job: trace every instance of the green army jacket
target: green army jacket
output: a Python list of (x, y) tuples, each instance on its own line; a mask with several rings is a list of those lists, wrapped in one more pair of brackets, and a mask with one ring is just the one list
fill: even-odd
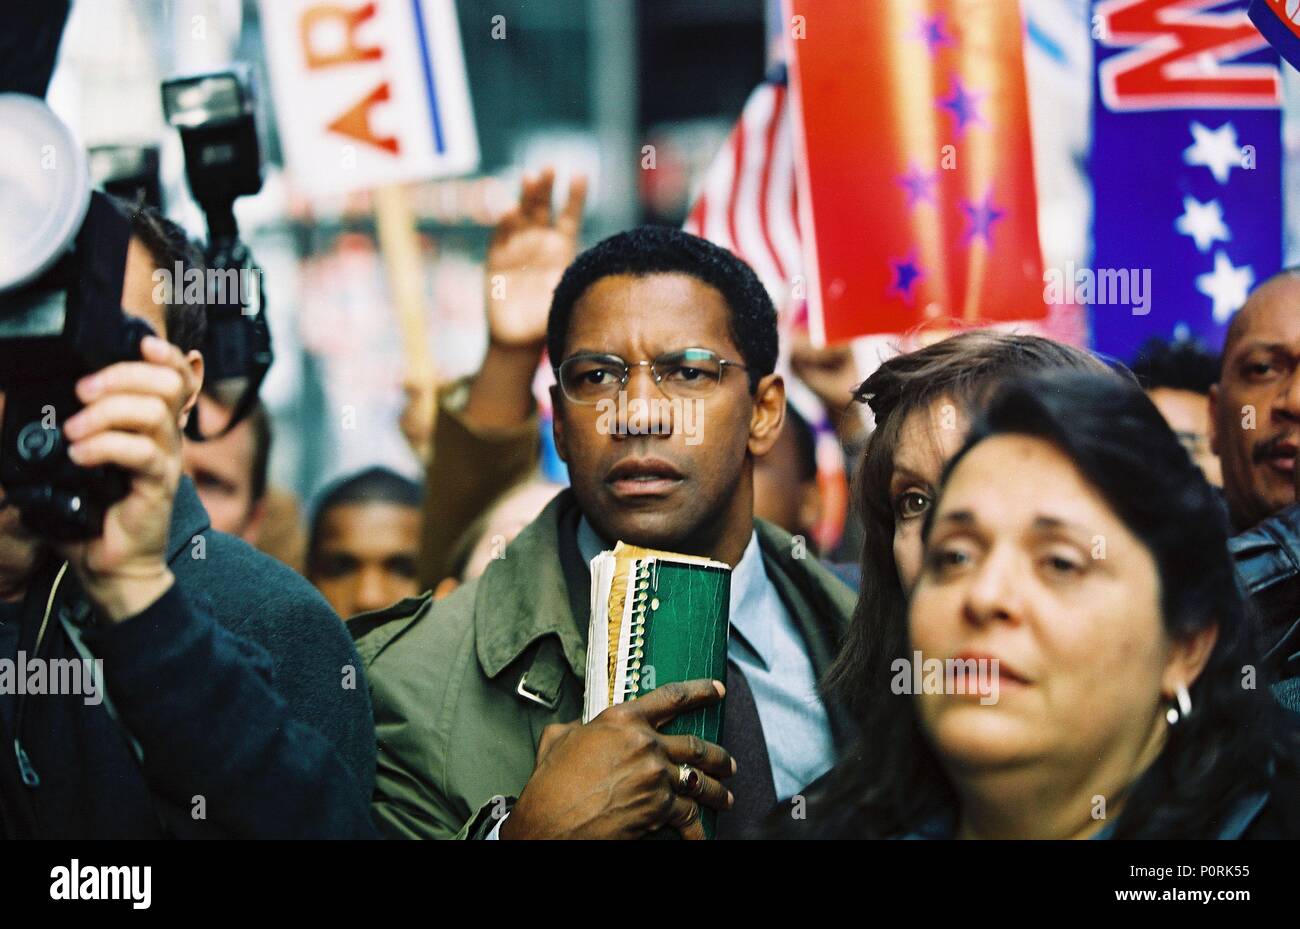
[[(475, 835), (494, 813), (505, 812), (500, 797), (516, 799), (531, 775), (542, 730), (548, 725), (581, 718), (589, 604), (589, 572), (577, 549), (576, 529), (580, 513), (570, 490), (559, 494), (478, 580), (435, 603), (428, 594), (350, 621), (371, 685), (379, 753), (374, 813), (383, 831), (397, 837), (440, 838)], [(848, 624), (856, 596), (812, 557), (803, 558), (792, 537), (768, 523), (755, 520), (766, 570), (803, 634), (816, 674), (824, 673)], [(850, 738), (849, 719), (835, 707), (828, 707), (837, 748), (843, 749)]]

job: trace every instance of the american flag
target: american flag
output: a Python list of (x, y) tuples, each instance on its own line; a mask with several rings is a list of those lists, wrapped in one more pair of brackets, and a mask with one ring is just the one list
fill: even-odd
[[(753, 267), (781, 314), (782, 348), (788, 350), (793, 329), (806, 323), (805, 295), (796, 286), (802, 279), (802, 257), (790, 103), (785, 65), (777, 64), (751, 94), (733, 131), (710, 165), (683, 228), (728, 249)], [(820, 551), (831, 551), (842, 536), (849, 501), (844, 457), (825, 412), (813, 393), (792, 377), (784, 353), (781, 365), (791, 402), (815, 429), (818, 481), (823, 497), (822, 519), (812, 534)]]
[(683, 228), (726, 248), (747, 262), (766, 286), (778, 308), (784, 308), (790, 299), (793, 284), (802, 271), (801, 242), (789, 95), (784, 64), (775, 66), (751, 95), (725, 145), (712, 162)]

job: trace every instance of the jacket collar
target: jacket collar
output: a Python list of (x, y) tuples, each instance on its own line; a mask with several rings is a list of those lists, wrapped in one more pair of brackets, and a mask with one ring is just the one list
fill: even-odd
[[(570, 489), (557, 495), (540, 515), (507, 546), (507, 557), (492, 562), (479, 581), (474, 608), (477, 657), (487, 677), (494, 678), (515, 661), (534, 643), (547, 635), (556, 636), (570, 669), (580, 680), (585, 678), (587, 626), (590, 608), (590, 573), (577, 545), (577, 529), (581, 513)], [(810, 644), (810, 653), (817, 675), (823, 674), (848, 624), (857, 596), (812, 557), (795, 559), (793, 539), (777, 527), (755, 519), (755, 527), (766, 570)], [(787, 602), (797, 596), (803, 603)]]
[(169, 564), (185, 551), (195, 537), (210, 529), (210, 519), (197, 494), (195, 486), (189, 477), (182, 475), (174, 500), (168, 538), (166, 556)]
[[(517, 660), (531, 644), (549, 634), (557, 637), (571, 671), (580, 679), (585, 677), (586, 644), (589, 591), (574, 589), (581, 583), (580, 572), (585, 570), (576, 546), (576, 525), (580, 514), (571, 490), (567, 489), (556, 496), (539, 515), (508, 545), (506, 557), (492, 562), (480, 579), (475, 598), (474, 620), (477, 655), (485, 674), (491, 679)], [(566, 557), (570, 563), (567, 567), (561, 560)]]

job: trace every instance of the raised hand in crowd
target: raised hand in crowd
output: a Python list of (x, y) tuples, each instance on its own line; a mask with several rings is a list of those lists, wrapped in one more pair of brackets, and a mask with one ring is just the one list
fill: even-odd
[(465, 415), (467, 422), (477, 427), (494, 428), (520, 424), (530, 416), (532, 379), (543, 349), (552, 294), (564, 271), (577, 254), (588, 182), (583, 174), (575, 174), (570, 181), (566, 205), (557, 213), (551, 209), (555, 170), (547, 166), (539, 175), (525, 175), (518, 205), (499, 220), (492, 236), (487, 255), (485, 285), (489, 340), (486, 356), (469, 394)]
[(847, 444), (865, 438), (862, 420), (850, 407), (860, 378), (850, 345), (844, 344), (816, 349), (805, 329), (799, 330), (793, 338), (790, 359), (793, 372), (821, 401), (831, 422), (842, 442)]

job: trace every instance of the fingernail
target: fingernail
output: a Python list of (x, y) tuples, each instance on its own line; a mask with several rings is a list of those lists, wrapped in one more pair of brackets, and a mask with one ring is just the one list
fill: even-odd
[(721, 681), (714, 680), (713, 683), (716, 690), (720, 696), (725, 696), (726, 690), (725, 686)]
[(736, 773), (737, 769), (737, 763), (733, 756), (731, 759), (731, 772), (733, 776)]
[(82, 454), (82, 448), (77, 444), (72, 444), (68, 446), (67, 451), (68, 457), (75, 463), (80, 461)]
[(729, 790), (727, 793), (727, 802), (728, 808), (734, 807), (734, 796)]

